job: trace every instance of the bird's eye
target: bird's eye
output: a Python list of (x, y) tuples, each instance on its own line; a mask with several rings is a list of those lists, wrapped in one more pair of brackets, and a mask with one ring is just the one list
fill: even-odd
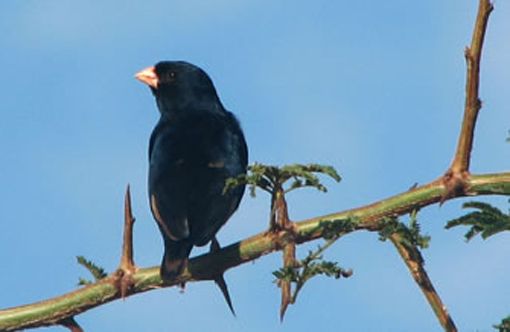
[(167, 76), (168, 81), (170, 82), (174, 82), (177, 78), (176, 72), (172, 71), (170, 71)]

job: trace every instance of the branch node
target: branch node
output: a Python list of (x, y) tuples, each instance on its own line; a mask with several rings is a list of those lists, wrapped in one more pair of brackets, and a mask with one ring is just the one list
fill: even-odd
[(445, 190), (440, 200), (440, 206), (447, 200), (451, 198), (460, 196), (465, 195), (467, 184), (469, 178), (469, 174), (467, 171), (463, 172), (460, 172), (453, 169), (449, 169), (443, 176), (441, 180), (442, 183), (445, 188)]
[(473, 58), (470, 47), (468, 46), (466, 46), (464, 50), (464, 55), (467, 62), (472, 61), (473, 59)]

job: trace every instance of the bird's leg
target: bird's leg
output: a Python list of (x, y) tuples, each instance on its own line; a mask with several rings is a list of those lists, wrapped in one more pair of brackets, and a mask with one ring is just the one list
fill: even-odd
[(125, 198), (125, 217), (124, 234), (122, 252), (121, 260), (119, 268), (115, 272), (115, 285), (119, 290), (123, 299), (127, 296), (129, 290), (133, 285), (133, 275), (136, 271), (138, 269), (133, 260), (133, 226), (135, 219), (132, 214), (131, 204), (130, 189), (129, 185), (128, 185)]
[[(234, 316), (235, 317), (236, 316), (234, 308), (231, 299), (228, 289), (228, 287), (225, 281), (223, 274), (223, 272), (217, 274), (213, 277), (215, 282), (218, 286), (219, 287), (230, 310)], [(210, 252), (213, 253), (219, 251), (221, 248), (219, 243), (216, 238), (217, 237), (213, 237), (210, 247)]]

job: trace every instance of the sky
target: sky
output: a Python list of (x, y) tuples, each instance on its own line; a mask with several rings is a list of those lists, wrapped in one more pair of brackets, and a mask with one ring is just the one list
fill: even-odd
[[(402, 192), (416, 183), (425, 184), (443, 175), (453, 158), (463, 112), (465, 77), (464, 47), (470, 42), (478, 1), (453, 0), (409, 1), (319, 1), (150, 0), (131, 3), (116, 0), (104, 1), (25, 0), (0, 3), (0, 184), (0, 309), (45, 300), (75, 289), (79, 277), (88, 277), (87, 271), (76, 263), (76, 255), (82, 255), (111, 272), (118, 267), (123, 228), (123, 197), (127, 183), (131, 184), (135, 218), (135, 263), (143, 268), (160, 264), (163, 248), (161, 237), (149, 209), (146, 184), (148, 139), (159, 116), (150, 89), (133, 78), (136, 72), (161, 60), (185, 60), (200, 66), (211, 76), (224, 106), (238, 116), (247, 138), (251, 163), (284, 164), (315, 162), (334, 166), (344, 179), (339, 184), (325, 178), (328, 194), (305, 189), (288, 195), (290, 218), (296, 221), (366, 205)], [(184, 294), (173, 288), (149, 292), (95, 308), (75, 318), (86, 331), (327, 331), (442, 331), (436, 318), (391, 243), (380, 242), (376, 233), (358, 232), (342, 238), (327, 251), (324, 257), (354, 271), (352, 278), (337, 280), (319, 277), (308, 282), (281, 324), (279, 318), (280, 295), (271, 272), (281, 267), (281, 253), (274, 253), (225, 273), (238, 317), (233, 318), (213, 282), (189, 283)], [(443, 230), (445, 222), (462, 214), (462, 198), (423, 209), (419, 216), (423, 231), (433, 237), (429, 248), (423, 252), (430, 277), (460, 331), (492, 331), (491, 326), (510, 314), (510, 233), (500, 234), (486, 240), (463, 241), (465, 229)], [(510, 93), (510, 3), (498, 0), (490, 21), (483, 55), (480, 93), (484, 104), (477, 124), (472, 161), (473, 174), (509, 171)], [(268, 227), (269, 197), (261, 192), (254, 200), (246, 194), (238, 211), (217, 235), (223, 246), (262, 232)], [(485, 201), (508, 211), (508, 197), (481, 197)], [(300, 258), (321, 242), (315, 242), (298, 250)], [(191, 255), (203, 253), (205, 248), (196, 248)], [(64, 331), (59, 326), (45, 331)]]

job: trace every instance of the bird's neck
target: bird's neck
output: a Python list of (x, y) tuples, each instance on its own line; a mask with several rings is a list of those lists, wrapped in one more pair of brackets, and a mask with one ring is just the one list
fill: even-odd
[(194, 100), (191, 102), (187, 102), (181, 101), (179, 104), (174, 101), (169, 101), (162, 98), (160, 100), (158, 97), (157, 103), (161, 116), (162, 121), (169, 120), (173, 120), (184, 117), (194, 114), (201, 113), (210, 113), (221, 114), (225, 112), (223, 106), (218, 102), (211, 103), (210, 101), (204, 101)]

